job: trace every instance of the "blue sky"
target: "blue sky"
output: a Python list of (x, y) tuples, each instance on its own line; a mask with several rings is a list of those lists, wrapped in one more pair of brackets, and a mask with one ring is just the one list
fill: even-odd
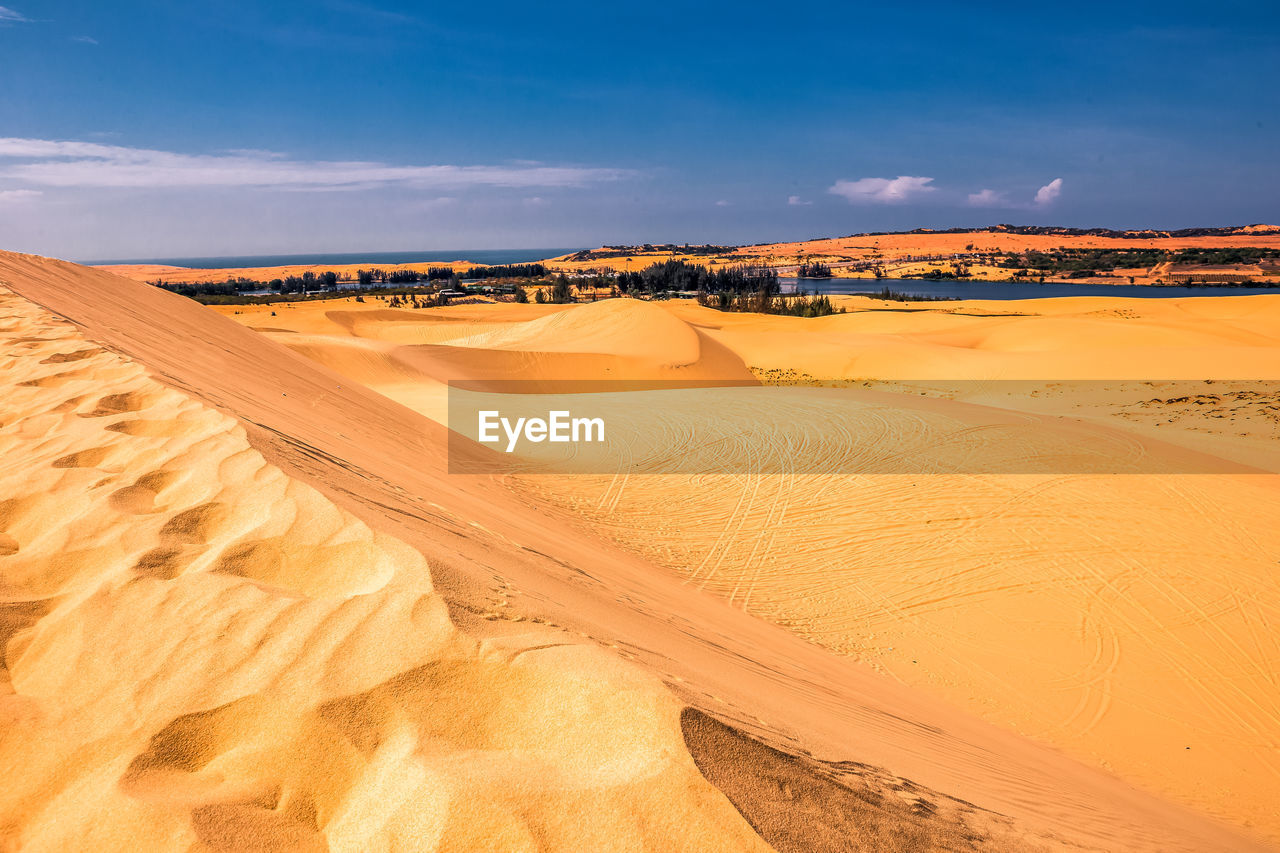
[(83, 259), (260, 253), (591, 245), (627, 242), (755, 242), (882, 230), (1005, 222), (1120, 227), (1176, 227), (1280, 221), (1280, 5), (1267, 2), (1076, 4), (687, 3), (653, 6), (589, 3), (234, 2), (0, 0), (0, 247)]

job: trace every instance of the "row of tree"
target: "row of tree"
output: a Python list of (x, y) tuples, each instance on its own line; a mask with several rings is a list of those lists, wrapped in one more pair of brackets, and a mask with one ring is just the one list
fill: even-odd
[(1254, 247), (1194, 248), (1171, 251), (1155, 248), (1140, 247), (1112, 249), (1074, 249), (1064, 248), (1045, 252), (1030, 250), (1021, 254), (1010, 252), (1003, 256), (1000, 265), (1009, 268), (1023, 268), (1040, 272), (1059, 274), (1111, 272), (1117, 268), (1149, 268), (1168, 261), (1176, 264), (1218, 266), (1257, 264), (1261, 261), (1280, 258), (1280, 250)]
[(827, 295), (810, 295), (802, 293), (791, 295), (774, 294), (761, 290), (750, 292), (734, 292), (728, 291), (714, 294), (700, 291), (697, 296), (699, 304), (727, 312), (761, 313), (803, 317), (817, 317), (846, 312), (844, 308), (836, 309)]
[(430, 281), (450, 280), (455, 279), (455, 275), (451, 267), (429, 267), (425, 273), (417, 270), (409, 269), (400, 269), (389, 271), (375, 268), (367, 270), (361, 269), (357, 271), (357, 282), (362, 285), (369, 285), (375, 282), (382, 283), (402, 284), (415, 283), (425, 280)]
[(1280, 249), (1249, 247), (1225, 247), (1223, 248), (1194, 248), (1181, 250), (1173, 259), (1174, 263), (1183, 264), (1197, 264), (1214, 266), (1221, 265), (1252, 265), (1264, 260), (1273, 260), (1280, 259)]
[(167, 282), (159, 280), (147, 283), (188, 297), (201, 296), (230, 296), (258, 291), (269, 291), (279, 293), (298, 293), (322, 290), (337, 290), (338, 275), (330, 270), (319, 274), (309, 271), (299, 276), (290, 276), (263, 281), (245, 277), (229, 278), (222, 282)]
[(299, 276), (288, 276), (281, 279), (273, 279), (267, 283), (268, 289), (283, 293), (299, 293), (317, 290), (337, 290), (338, 274), (332, 271), (326, 271), (318, 274), (308, 270)]
[(463, 273), (462, 278), (467, 279), (533, 278), (543, 278), (547, 273), (545, 266), (539, 263), (533, 264), (517, 264), (477, 267), (472, 267)]
[(713, 269), (681, 260), (669, 260), (651, 265), (637, 272), (618, 272), (613, 283), (621, 293), (652, 296), (675, 292), (703, 291), (709, 293), (744, 293), (762, 290), (775, 294), (780, 292), (777, 273), (769, 267), (744, 265)]
[(802, 263), (798, 268), (798, 277), (803, 278), (828, 278), (832, 277), (832, 268), (828, 265), (817, 261)]

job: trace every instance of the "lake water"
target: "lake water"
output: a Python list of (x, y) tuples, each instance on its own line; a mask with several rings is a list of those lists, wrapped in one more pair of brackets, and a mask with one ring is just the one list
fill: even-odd
[(1113, 285), (1082, 283), (1012, 283), (937, 281), (914, 279), (800, 279), (792, 277), (779, 278), (784, 291), (794, 291), (798, 283), (809, 293), (840, 294), (873, 293), (887, 287), (891, 290), (916, 296), (958, 299), (1005, 300), (1054, 297), (1087, 296), (1137, 297), (1143, 298), (1202, 297), (1237, 295), (1280, 294), (1280, 280), (1276, 287), (1222, 286), (1173, 286)]
[(534, 248), (530, 249), (474, 249), (347, 253), (236, 256), (210, 257), (164, 258), (81, 261), (85, 264), (159, 264), (201, 269), (246, 268), (299, 265), (323, 265), (366, 264), (370, 266), (412, 263), (446, 262), (463, 260), (485, 265), (528, 263), (579, 251), (579, 248)]

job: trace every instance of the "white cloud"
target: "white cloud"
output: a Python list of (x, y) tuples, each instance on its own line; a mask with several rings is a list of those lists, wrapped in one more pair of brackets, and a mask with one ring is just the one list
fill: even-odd
[(17, 23), (30, 22), (30, 19), (14, 10), (0, 5), (0, 24), (11, 23)]
[(901, 203), (913, 197), (922, 195), (935, 191), (934, 187), (928, 185), (934, 180), (929, 177), (899, 176), (893, 179), (877, 178), (863, 178), (855, 181), (839, 180), (828, 189), (829, 193), (842, 196), (852, 203)]
[(99, 45), (99, 41), (89, 36), (74, 36), (70, 39), (75, 42), (93, 45)]
[(1056, 178), (1038, 190), (1035, 196), (1034, 203), (1038, 206), (1046, 206), (1050, 204), (1058, 198), (1061, 192), (1063, 182), (1063, 178)]
[(1048, 206), (1060, 195), (1063, 181), (1060, 177), (1039, 189), (1032, 202), (1012, 201), (1006, 192), (987, 188), (967, 195), (967, 204), (972, 207), (1029, 210)]
[(812, 201), (806, 201), (796, 195), (790, 195), (787, 200), (787, 204), (790, 206), (804, 206), (811, 205)]
[(16, 201), (21, 201), (37, 197), (42, 196), (43, 192), (36, 190), (18, 189), (16, 190), (0, 190), (0, 203)]
[(635, 173), (624, 169), (556, 166), (492, 165), (397, 165), (365, 161), (303, 161), (268, 152), (238, 151), (207, 155), (196, 155), (85, 142), (14, 138), (0, 138), (0, 177), (46, 187), (101, 188), (148, 188), (251, 187), (308, 190), (349, 190), (394, 185), (422, 188), (504, 187), (513, 188), (564, 188), (625, 179)]
[(267, 149), (244, 148), (229, 148), (216, 153), (252, 159), (273, 160), (288, 160), (288, 155), (284, 153)]
[(443, 207), (448, 207), (454, 205), (458, 202), (458, 198), (453, 196), (441, 196), (439, 197), (417, 201), (416, 206), (420, 209), (431, 209)]
[(1007, 207), (1009, 205), (1004, 193), (990, 189), (983, 189), (978, 192), (968, 194), (968, 205), (975, 207)]
[(731, 205), (731, 202), (722, 199), (715, 202), (716, 207), (727, 207)]

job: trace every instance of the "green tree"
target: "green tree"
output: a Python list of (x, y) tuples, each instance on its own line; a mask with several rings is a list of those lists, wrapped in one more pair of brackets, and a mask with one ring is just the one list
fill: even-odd
[(573, 298), (570, 285), (565, 277), (561, 274), (551, 287), (551, 300), (553, 303), (560, 304), (572, 302)]

